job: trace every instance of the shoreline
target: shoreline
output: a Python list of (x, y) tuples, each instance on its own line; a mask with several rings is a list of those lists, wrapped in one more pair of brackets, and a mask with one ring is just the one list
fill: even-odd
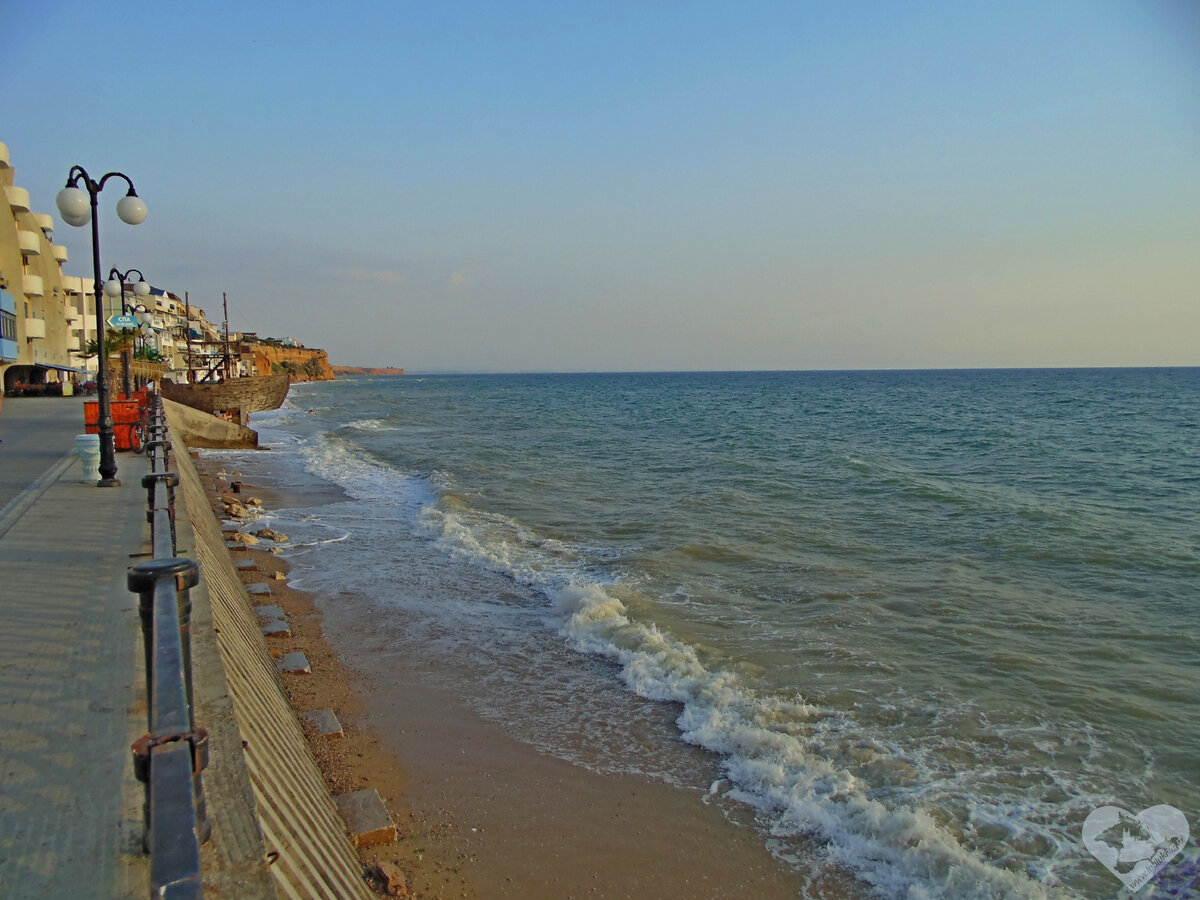
[[(396, 824), (399, 839), (393, 844), (367, 845), (355, 850), (366, 870), (385, 862), (399, 867), (406, 877), (408, 892), (399, 895), (416, 898), (431, 896), (477, 896), (464, 889), (452, 895), (429, 893), (425, 869), (411, 837), (414, 832), (411, 813), (402, 800), (407, 779), (395, 756), (380, 751), (377, 736), (361, 722), (362, 709), (355, 688), (358, 676), (331, 650), (322, 633), (321, 616), (311, 595), (289, 586), (289, 564), (270, 549), (287, 545), (261, 539), (260, 543), (231, 551), (238, 558), (252, 558), (260, 571), (239, 573), (244, 584), (266, 581), (271, 591), (270, 597), (252, 598), (252, 603), (273, 603), (284, 609), (291, 627), (291, 637), (265, 639), (273, 657), (292, 651), (302, 651), (311, 664), (311, 675), (281, 675), (283, 686), (296, 715), (319, 708), (333, 708), (344, 730), (343, 738), (321, 738), (301, 717), (300, 724), (326, 784), (332, 796), (369, 787), (377, 790)], [(192, 452), (192, 458), (218, 521), (225, 525), (221, 496), (258, 497), (277, 501), (281, 496), (267, 487), (243, 485), (251, 490), (233, 496), (221, 462)], [(239, 530), (252, 534), (255, 519), (238, 521)]]
[[(800, 872), (771, 854), (745, 808), (639, 775), (599, 774), (535, 749), (471, 710), (375, 627), (378, 611), (292, 589), (286, 578), (289, 566), (264, 541), (246, 550), (263, 571), (246, 576), (248, 581), (266, 580), (292, 623), (293, 637), (268, 641), (278, 651), (303, 649), (313, 666), (313, 675), (283, 677), (287, 691), (297, 712), (327, 706), (335, 710), (346, 732), (345, 739), (309, 739), (332, 793), (373, 786), (380, 793), (399, 829), (397, 843), (359, 849), (364, 865), (392, 862), (406, 874), (410, 897), (554, 897), (725, 898), (734, 896), (850, 898), (861, 893), (850, 875)], [(242, 496), (260, 497), (267, 511), (312, 506), (315, 496), (243, 481)], [(221, 516), (220, 492), (230, 490), (221, 459), (196, 459), (217, 514)], [(664, 727), (672, 727), (673, 712), (663, 706)], [(708, 760), (717, 778), (717, 758)], [(251, 519), (240, 528), (254, 532)]]

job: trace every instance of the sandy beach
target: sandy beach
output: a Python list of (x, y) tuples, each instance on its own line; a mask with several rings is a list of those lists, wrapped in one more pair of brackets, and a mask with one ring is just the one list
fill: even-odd
[[(482, 719), (441, 682), (381, 633), (371, 613), (326, 597), (314, 597), (288, 586), (286, 562), (269, 549), (277, 545), (267, 539), (243, 551), (255, 558), (261, 571), (243, 577), (266, 582), (292, 622), (293, 636), (270, 640), (272, 651), (304, 650), (314, 674), (284, 677), (296, 711), (333, 707), (346, 730), (342, 740), (310, 736), (312, 748), (334, 794), (366, 787), (377, 789), (401, 832), (397, 843), (360, 849), (364, 863), (392, 862), (404, 872), (411, 897), (510, 897), (765, 898), (854, 896), (852, 879), (834, 877), (815, 882), (773, 856), (743, 809), (689, 790), (634, 775), (601, 775), (544, 753), (511, 737), (499, 725)], [(318, 498), (285, 494), (242, 481), (241, 496), (261, 499), (266, 510), (309, 506)], [(200, 458), (196, 463), (219, 511), (219, 496), (240, 473), (225, 472), (216, 460)], [(675, 710), (663, 704), (663, 728), (670, 728)], [(240, 522), (241, 531), (254, 532), (254, 522)], [(715, 758), (705, 761), (719, 778)]]

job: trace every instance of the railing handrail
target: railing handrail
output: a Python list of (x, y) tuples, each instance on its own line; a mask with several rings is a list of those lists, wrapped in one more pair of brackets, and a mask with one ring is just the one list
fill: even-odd
[(190, 588), (198, 583), (199, 567), (193, 560), (178, 556), (175, 523), (175, 486), (180, 482), (177, 474), (167, 471), (171, 446), (160, 398), (150, 394), (147, 450), (151, 472), (142, 479), (147, 491), (147, 516), (151, 526), (152, 558), (131, 568), (128, 578), (129, 589), (139, 594), (146, 669), (148, 700), (148, 732), (134, 744), (135, 769), (146, 786), (146, 846), (151, 858), (151, 898), (203, 898), (200, 846), (210, 835), (201, 774), (207, 763), (207, 732), (196, 727), (193, 707), (190, 641)]

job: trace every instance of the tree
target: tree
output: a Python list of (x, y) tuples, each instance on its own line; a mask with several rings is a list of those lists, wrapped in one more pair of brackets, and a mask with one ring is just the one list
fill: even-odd
[[(104, 340), (105, 358), (111, 358), (118, 355), (132, 345), (136, 333), (135, 329), (123, 329), (119, 330), (106, 330)], [(86, 342), (84, 349), (80, 355), (84, 358), (92, 358), (98, 354), (98, 340), (91, 339)]]

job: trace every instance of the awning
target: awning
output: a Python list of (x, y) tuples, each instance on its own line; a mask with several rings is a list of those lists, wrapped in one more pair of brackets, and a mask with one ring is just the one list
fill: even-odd
[(59, 371), (69, 372), (79, 374), (87, 374), (86, 370), (65, 366), (51, 364), (35, 363), (31, 366), (37, 368), (41, 368)]

